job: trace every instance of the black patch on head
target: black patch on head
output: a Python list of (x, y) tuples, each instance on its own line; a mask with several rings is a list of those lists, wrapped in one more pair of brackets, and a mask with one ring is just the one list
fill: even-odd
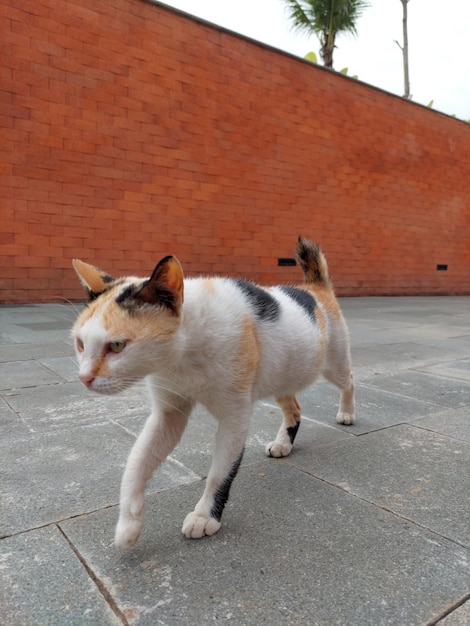
[(235, 281), (236, 284), (247, 298), (254, 308), (257, 316), (264, 321), (275, 321), (279, 318), (280, 312), (280, 306), (278, 302), (270, 293), (248, 281), (240, 279)]
[(120, 293), (116, 299), (116, 303), (123, 308), (127, 308), (127, 307), (135, 298), (135, 297), (140, 290), (142, 285), (136, 286), (138, 285), (130, 284)]
[(87, 290), (89, 298), (89, 302), (93, 302), (95, 300), (101, 295), (107, 291), (109, 290), (107, 289), (106, 289), (103, 291), (99, 292), (95, 292), (89, 289)]
[(317, 305), (315, 298), (307, 291), (293, 287), (289, 286), (281, 286), (280, 289), (300, 306), (315, 320), (315, 309)]
[[(139, 284), (133, 284), (129, 285), (120, 293), (116, 299), (116, 303), (122, 308), (129, 310), (136, 306), (140, 306), (147, 303), (147, 300), (140, 297), (142, 291), (150, 282), (150, 278)], [(152, 304), (160, 305), (176, 312), (175, 303), (175, 295), (172, 291), (161, 286), (155, 288), (152, 300)]]
[(214, 494), (214, 501), (211, 509), (210, 516), (218, 521), (221, 519), (224, 507), (228, 499), (231, 485), (237, 473), (241, 463), (244, 451), (243, 449), (239, 457), (232, 465), (230, 472), (219, 487)]
[(99, 292), (95, 292), (91, 290), (87, 290), (89, 297), (89, 301), (87, 302), (92, 302), (98, 298), (102, 295), (109, 292), (110, 291), (117, 285), (118, 285), (120, 281), (116, 281), (116, 279), (111, 279), (110, 281), (106, 281), (104, 282), (109, 282), (109, 286), (105, 288), (101, 291)]
[(300, 425), (299, 421), (295, 426), (291, 426), (286, 428), (290, 441), (292, 445), (294, 441)]
[(92, 291), (94, 290), (86, 289), (89, 296), (89, 302), (96, 300), (98, 297), (107, 292), (117, 284), (121, 281), (115, 279), (114, 277), (103, 272), (101, 272), (100, 276), (104, 284), (110, 285), (98, 292)]

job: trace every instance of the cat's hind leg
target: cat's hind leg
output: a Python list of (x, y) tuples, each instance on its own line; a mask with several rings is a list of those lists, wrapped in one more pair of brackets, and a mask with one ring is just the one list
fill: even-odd
[(346, 425), (353, 425), (355, 421), (355, 412), (354, 389), (353, 377), (351, 363), (350, 346), (349, 333), (344, 319), (338, 309), (338, 314), (334, 319), (330, 320), (330, 337), (325, 365), (322, 371), (324, 378), (336, 386), (340, 389), (340, 396), (339, 407), (336, 419), (338, 423)]
[(340, 396), (339, 407), (336, 419), (337, 423), (345, 425), (353, 425), (355, 422), (355, 411), (354, 388), (353, 377), (350, 371), (346, 377), (339, 377), (333, 373), (328, 371), (323, 373), (324, 377), (330, 382), (336, 385), (340, 390)]
[(199, 538), (215, 534), (221, 526), (221, 519), (224, 508), (229, 496), (231, 486), (240, 466), (248, 431), (251, 408), (251, 404), (249, 409), (241, 413), (225, 417), (220, 421), (216, 436), (215, 446), (210, 470), (206, 482), (204, 493), (193, 511), (186, 516), (182, 528), (182, 533), (188, 538)]
[(330, 358), (328, 365), (322, 373), (325, 379), (335, 385), (340, 389), (340, 396), (339, 407), (336, 419), (338, 423), (346, 425), (353, 425), (355, 421), (355, 412), (354, 385), (348, 346), (344, 346), (342, 351), (337, 350), (335, 354), (335, 358)]
[(121, 485), (120, 502), (120, 514), (115, 533), (115, 545), (120, 548), (127, 549), (133, 546), (139, 537), (143, 525), (144, 507), (144, 492), (146, 483), (151, 477), (156, 468), (160, 466), (179, 441), (184, 431), (192, 407), (192, 403), (176, 396), (165, 398), (165, 405), (159, 408), (154, 408), (141, 433), (135, 442), (128, 458)]
[(267, 456), (274, 457), (284, 457), (289, 455), (292, 449), (294, 440), (300, 425), (301, 417), (301, 407), (295, 395), (278, 397), (277, 396), (276, 401), (280, 407), (283, 413), (283, 421), (277, 435), (275, 440), (267, 444), (265, 450)]

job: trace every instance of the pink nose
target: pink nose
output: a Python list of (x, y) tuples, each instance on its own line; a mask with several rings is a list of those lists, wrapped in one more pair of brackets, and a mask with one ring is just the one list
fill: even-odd
[(92, 384), (95, 379), (95, 376), (91, 374), (80, 374), (79, 377), (81, 381), (85, 386), (89, 388)]

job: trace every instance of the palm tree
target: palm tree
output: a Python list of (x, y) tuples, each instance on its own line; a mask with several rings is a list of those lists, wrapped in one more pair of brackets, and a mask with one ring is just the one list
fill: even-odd
[(365, 0), (282, 0), (287, 6), (289, 17), (295, 30), (317, 35), (320, 41), (320, 55), (326, 68), (332, 68), (336, 36), (341, 33), (346, 32), (357, 35), (356, 23), (363, 11), (370, 4)]

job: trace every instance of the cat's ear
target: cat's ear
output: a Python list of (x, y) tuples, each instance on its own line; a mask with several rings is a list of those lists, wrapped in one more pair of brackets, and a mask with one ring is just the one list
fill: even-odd
[(94, 299), (99, 295), (106, 290), (110, 283), (114, 282), (115, 278), (111, 276), (99, 269), (78, 259), (74, 259), (72, 262), (74, 268), (82, 284), (88, 292), (90, 299)]
[(140, 291), (136, 294), (135, 299), (141, 303), (162, 305), (169, 309), (175, 315), (179, 315), (184, 298), (184, 280), (182, 267), (177, 259), (172, 256), (167, 256), (160, 261), (155, 268), (149, 280), (145, 282)]

